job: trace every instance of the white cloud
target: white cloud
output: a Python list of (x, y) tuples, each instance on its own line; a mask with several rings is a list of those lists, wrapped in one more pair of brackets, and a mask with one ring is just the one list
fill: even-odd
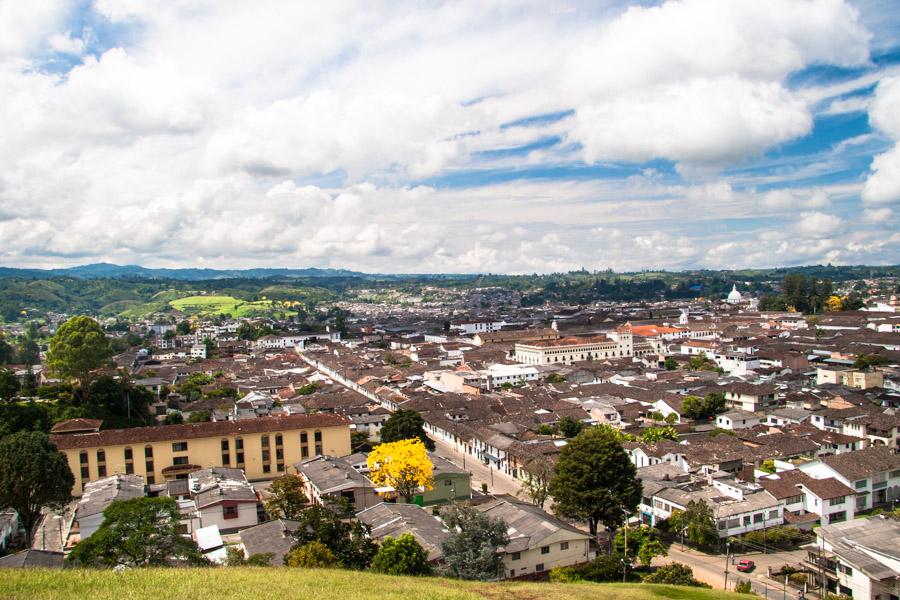
[[(900, 201), (900, 142), (890, 150), (874, 157), (871, 166), (871, 172), (864, 186), (862, 197), (865, 201), (873, 203), (890, 203)], [(884, 78), (879, 84), (869, 114), (871, 123), (890, 137), (896, 142), (900, 141), (900, 77)]]
[(877, 224), (889, 226), (892, 224), (889, 221), (894, 213), (891, 208), (882, 208), (880, 209), (865, 209), (863, 212), (863, 221), (867, 223)]
[(793, 208), (824, 208), (828, 206), (830, 202), (828, 194), (820, 189), (807, 190), (801, 189), (783, 188), (785, 189), (775, 189), (765, 193), (762, 197), (761, 203), (764, 208), (772, 210), (781, 211)]
[(74, 55), (80, 55), (84, 52), (85, 43), (83, 39), (77, 38), (72, 38), (70, 30), (63, 33), (55, 33), (51, 35), (48, 41), (51, 49), (57, 52)]
[[(67, 7), (50, 2), (0, 2), (0, 262), (17, 265), (106, 260), (164, 264), (345, 266), (376, 271), (543, 271), (584, 266), (639, 268), (649, 263), (672, 268), (756, 258), (757, 231), (734, 237), (716, 228), (720, 219), (755, 219), (761, 211), (820, 210), (829, 205), (833, 190), (799, 189), (761, 194), (722, 175), (722, 168), (810, 131), (812, 98), (785, 84), (787, 74), (811, 64), (862, 65), (868, 60), (868, 36), (850, 3), (837, 0), (671, 0), (653, 8), (538, 3), (322, 3), (96, 0), (94, 16), (126, 27), (128, 43), (85, 56), (85, 34), (65, 19)], [(651, 169), (635, 177), (592, 182), (562, 179), (442, 189), (416, 185), (420, 179), (475, 170), (655, 158), (671, 158), (690, 184), (673, 184), (671, 174)], [(822, 246), (816, 233), (798, 230), (778, 258), (813, 257)], [(41, 70), (48, 51), (84, 58), (66, 74)], [(558, 120), (515, 127), (500, 125), (539, 114), (569, 110), (575, 113)], [(561, 143), (524, 154), (497, 151), (557, 137)], [(838, 228), (835, 237), (854, 233)]]
[(816, 211), (802, 212), (796, 226), (797, 232), (807, 238), (817, 239), (830, 238), (845, 228), (844, 222), (836, 215), (824, 213)]

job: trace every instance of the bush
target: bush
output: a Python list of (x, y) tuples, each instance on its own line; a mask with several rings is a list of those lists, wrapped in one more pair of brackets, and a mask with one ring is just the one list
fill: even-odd
[(743, 580), (738, 582), (735, 586), (734, 591), (741, 594), (753, 594), (752, 587), (750, 581)]
[(371, 567), (373, 571), (391, 575), (430, 575), (431, 567), (428, 561), (428, 554), (411, 533), (405, 533), (395, 539), (391, 537), (385, 537), (373, 560)]
[(777, 526), (762, 530), (753, 531), (743, 535), (741, 538), (756, 545), (774, 547), (785, 549), (794, 547), (810, 539), (810, 535), (796, 528), (783, 526)]
[(290, 551), (285, 557), (285, 564), (290, 567), (317, 568), (331, 568), (339, 566), (339, 562), (329, 548), (319, 541), (312, 541)]
[(801, 588), (808, 580), (807, 573), (803, 572), (794, 572), (789, 575), (789, 579), (791, 582)]
[(558, 567), (551, 570), (549, 574), (549, 578), (550, 582), (561, 583), (572, 583), (582, 581), (577, 568), (573, 567)]
[(693, 578), (693, 570), (688, 566), (677, 562), (660, 567), (653, 573), (643, 578), (643, 582), (648, 583), (677, 585), (709, 588), (710, 586)]
[(550, 570), (550, 580), (554, 582), (567, 583), (584, 581), (595, 582), (606, 582), (621, 581), (622, 575), (622, 566), (618, 558), (601, 554), (592, 561), (586, 564), (572, 567), (561, 567)]

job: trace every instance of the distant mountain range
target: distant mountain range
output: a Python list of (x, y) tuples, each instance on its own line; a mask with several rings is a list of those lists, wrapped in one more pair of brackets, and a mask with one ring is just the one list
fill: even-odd
[(82, 279), (111, 278), (118, 279), (135, 277), (140, 278), (186, 280), (193, 281), (236, 278), (259, 279), (274, 277), (295, 277), (300, 278), (323, 277), (366, 277), (364, 273), (341, 269), (324, 269), (314, 268), (296, 269), (274, 268), (236, 269), (225, 270), (189, 268), (170, 269), (164, 268), (156, 269), (143, 267), (138, 265), (118, 265), (107, 263), (97, 263), (67, 268), (51, 269), (25, 269), (0, 267), (0, 278), (31, 278), (72, 277)]

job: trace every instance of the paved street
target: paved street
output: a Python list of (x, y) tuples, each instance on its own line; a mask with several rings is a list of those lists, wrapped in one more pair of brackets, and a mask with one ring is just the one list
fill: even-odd
[[(764, 555), (760, 553), (738, 554), (732, 557), (732, 563), (728, 567), (728, 585), (731, 590), (737, 580), (750, 580), (755, 592), (762, 596), (773, 599), (796, 598), (797, 591), (790, 587), (785, 594), (783, 583), (767, 579), (768, 566), (774, 569), (786, 563), (797, 565), (806, 557), (806, 551), (797, 551), (773, 553)], [(712, 585), (714, 589), (723, 589), (725, 582), (725, 555), (710, 555), (693, 550), (687, 547), (682, 551), (679, 543), (674, 543), (669, 549), (668, 557), (654, 559), (654, 565), (662, 565), (677, 562), (685, 564), (692, 568), (696, 579)], [(737, 572), (733, 564), (742, 558), (749, 558), (757, 564), (755, 570), (748, 574)]]
[(495, 469), (490, 469), (480, 461), (457, 450), (452, 445), (440, 440), (434, 440), (436, 445), (435, 454), (449, 460), (458, 466), (472, 473), (472, 488), (481, 491), (481, 483), (487, 483), (490, 492), (496, 494), (504, 494), (517, 495), (521, 488), (521, 483), (509, 476)]

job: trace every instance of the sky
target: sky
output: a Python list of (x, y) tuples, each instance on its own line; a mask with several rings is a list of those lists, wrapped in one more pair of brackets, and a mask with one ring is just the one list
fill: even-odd
[(462, 1), (271, 2), (267, 0), (0, 0), (0, 266), (57, 267), (99, 262), (164, 267), (333, 267), (385, 273), (538, 273), (570, 270), (731, 269), (814, 264), (898, 264), (900, 256), (900, 1), (872, 0)]

